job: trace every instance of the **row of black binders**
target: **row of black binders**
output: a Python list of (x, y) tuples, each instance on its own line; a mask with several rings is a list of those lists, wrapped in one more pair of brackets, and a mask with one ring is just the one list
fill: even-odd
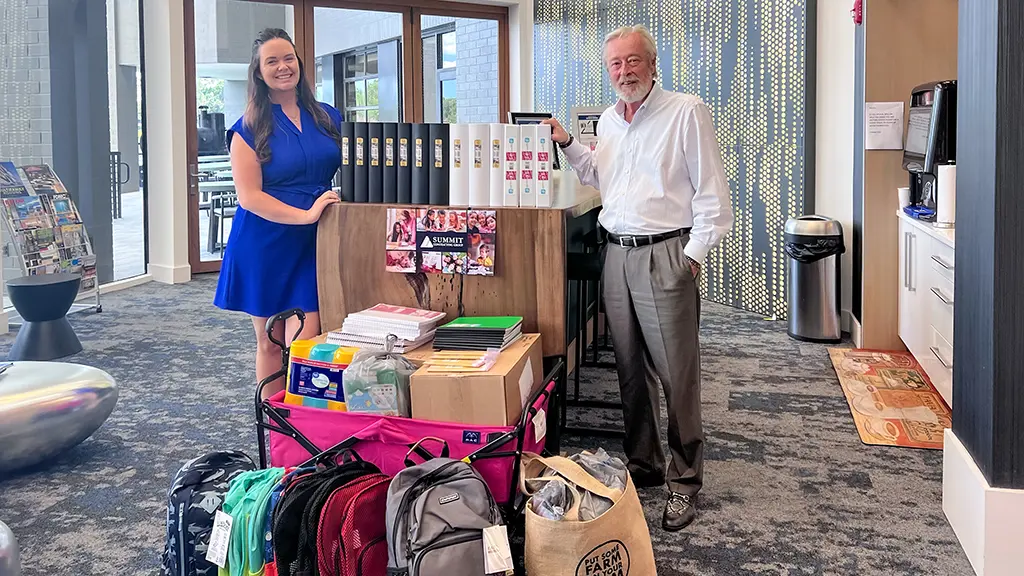
[(341, 126), (342, 142), (342, 159), (340, 173), (340, 184), (342, 199), (349, 202), (390, 203), (434, 205), (449, 205), (450, 166), (448, 160), (450, 129), (446, 123), (343, 122)]

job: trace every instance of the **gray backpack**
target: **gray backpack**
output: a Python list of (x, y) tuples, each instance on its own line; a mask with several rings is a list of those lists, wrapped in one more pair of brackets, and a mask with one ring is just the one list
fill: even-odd
[(387, 509), (388, 576), (480, 576), (484, 574), (484, 552), (482, 534), (485, 528), (502, 523), (501, 513), (482, 477), (467, 463), (447, 458), (435, 458), (423, 464), (402, 470), (393, 479), (388, 490)]

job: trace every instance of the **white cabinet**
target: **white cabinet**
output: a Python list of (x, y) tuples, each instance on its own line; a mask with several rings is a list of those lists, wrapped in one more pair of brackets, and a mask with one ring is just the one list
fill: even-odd
[(921, 292), (923, 277), (928, 268), (922, 266), (920, 255), (930, 250), (930, 238), (905, 220), (900, 219), (900, 284), (899, 307), (899, 330), (900, 336), (911, 352), (916, 356), (921, 351), (926, 349), (928, 322), (924, 318), (927, 302)]
[(948, 405), (952, 406), (953, 319), (954, 295), (954, 249), (943, 240), (952, 237), (952, 232), (934, 228), (930, 224), (914, 221), (905, 216), (899, 215), (899, 335), (909, 350), (913, 354)]

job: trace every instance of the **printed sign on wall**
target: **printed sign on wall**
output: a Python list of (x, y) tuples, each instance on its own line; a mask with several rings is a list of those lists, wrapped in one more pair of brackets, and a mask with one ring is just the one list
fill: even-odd
[(426, 207), (418, 209), (406, 208), (388, 208), (386, 254), (386, 269), (391, 272), (412, 273), (419, 271), (430, 273), (493, 276), (496, 251), (496, 210), (455, 210), (444, 207)]

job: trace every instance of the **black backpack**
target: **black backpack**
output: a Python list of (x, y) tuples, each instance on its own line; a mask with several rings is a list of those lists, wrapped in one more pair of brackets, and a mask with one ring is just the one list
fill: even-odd
[(332, 463), (304, 476), (283, 493), (273, 512), (272, 536), (274, 549), (274, 556), (279, 576), (310, 576), (318, 573), (317, 554), (317, 530), (321, 511), (334, 490), (368, 474), (380, 473), (379, 469), (371, 463), (357, 458), (339, 465)]
[(230, 481), (243, 472), (255, 470), (256, 466), (246, 454), (236, 451), (223, 451), (210, 453), (187, 462), (177, 472), (168, 491), (167, 528), (166, 542), (161, 564), (161, 576), (216, 576), (219, 568), (205, 559), (216, 511), (220, 509), (228, 490)]

